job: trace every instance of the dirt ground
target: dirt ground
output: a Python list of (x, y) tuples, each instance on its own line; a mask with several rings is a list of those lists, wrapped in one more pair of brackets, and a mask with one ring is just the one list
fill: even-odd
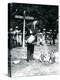
[[(40, 55), (41, 51), (41, 49), (44, 53), (44, 49), (40, 46), (35, 46), (34, 55), (35, 60), (28, 62), (26, 61), (27, 55), (26, 57), (27, 53), (26, 46), (25, 48), (19, 47), (13, 48), (11, 51), (11, 56), (12, 54), (11, 61), (11, 67), (12, 77), (23, 76), (34, 76), (47, 75), (54, 75), (58, 74), (58, 66), (59, 64), (55, 62), (55, 63), (52, 64), (47, 62), (40, 62), (38, 59)], [(58, 52), (58, 43), (55, 44), (57, 45), (49, 45), (47, 46), (49, 51), (52, 52), (54, 49), (54, 52)], [(15, 64), (14, 62), (15, 60)]]

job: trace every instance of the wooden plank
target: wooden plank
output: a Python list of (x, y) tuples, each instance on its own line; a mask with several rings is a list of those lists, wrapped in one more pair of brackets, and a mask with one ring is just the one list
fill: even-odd
[(24, 19), (24, 17), (19, 15), (15, 15), (15, 18), (20, 19)]
[[(24, 19), (24, 17), (19, 15), (15, 15), (15, 18), (20, 19)], [(34, 20), (34, 17), (26, 16), (25, 19), (30, 20)]]

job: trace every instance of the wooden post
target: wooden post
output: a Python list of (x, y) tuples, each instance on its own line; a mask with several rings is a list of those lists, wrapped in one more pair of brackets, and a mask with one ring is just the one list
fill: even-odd
[(23, 49), (25, 46), (25, 20), (24, 18), (23, 27)]
[(25, 10), (24, 12), (24, 16), (23, 27), (23, 49), (25, 46)]

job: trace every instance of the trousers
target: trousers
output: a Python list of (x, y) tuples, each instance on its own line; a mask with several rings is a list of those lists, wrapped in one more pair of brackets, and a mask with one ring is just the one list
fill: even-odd
[(33, 56), (34, 50), (34, 44), (30, 43), (27, 43), (27, 60), (30, 61), (28, 60), (33, 60)]

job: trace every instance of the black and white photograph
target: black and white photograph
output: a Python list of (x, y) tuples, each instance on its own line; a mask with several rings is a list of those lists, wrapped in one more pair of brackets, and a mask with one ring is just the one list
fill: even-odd
[(59, 21), (58, 14), (58, 10), (59, 6), (57, 5), (50, 5), (38, 4), (22, 3), (8, 3), (8, 74), (10, 77), (14, 77), (27, 76), (25, 77), (32, 76), (40, 76), (44, 75), (42, 76), (51, 75), (58, 75), (59, 73), (59, 67), (58, 69), (59, 63), (59, 24), (58, 26)]

